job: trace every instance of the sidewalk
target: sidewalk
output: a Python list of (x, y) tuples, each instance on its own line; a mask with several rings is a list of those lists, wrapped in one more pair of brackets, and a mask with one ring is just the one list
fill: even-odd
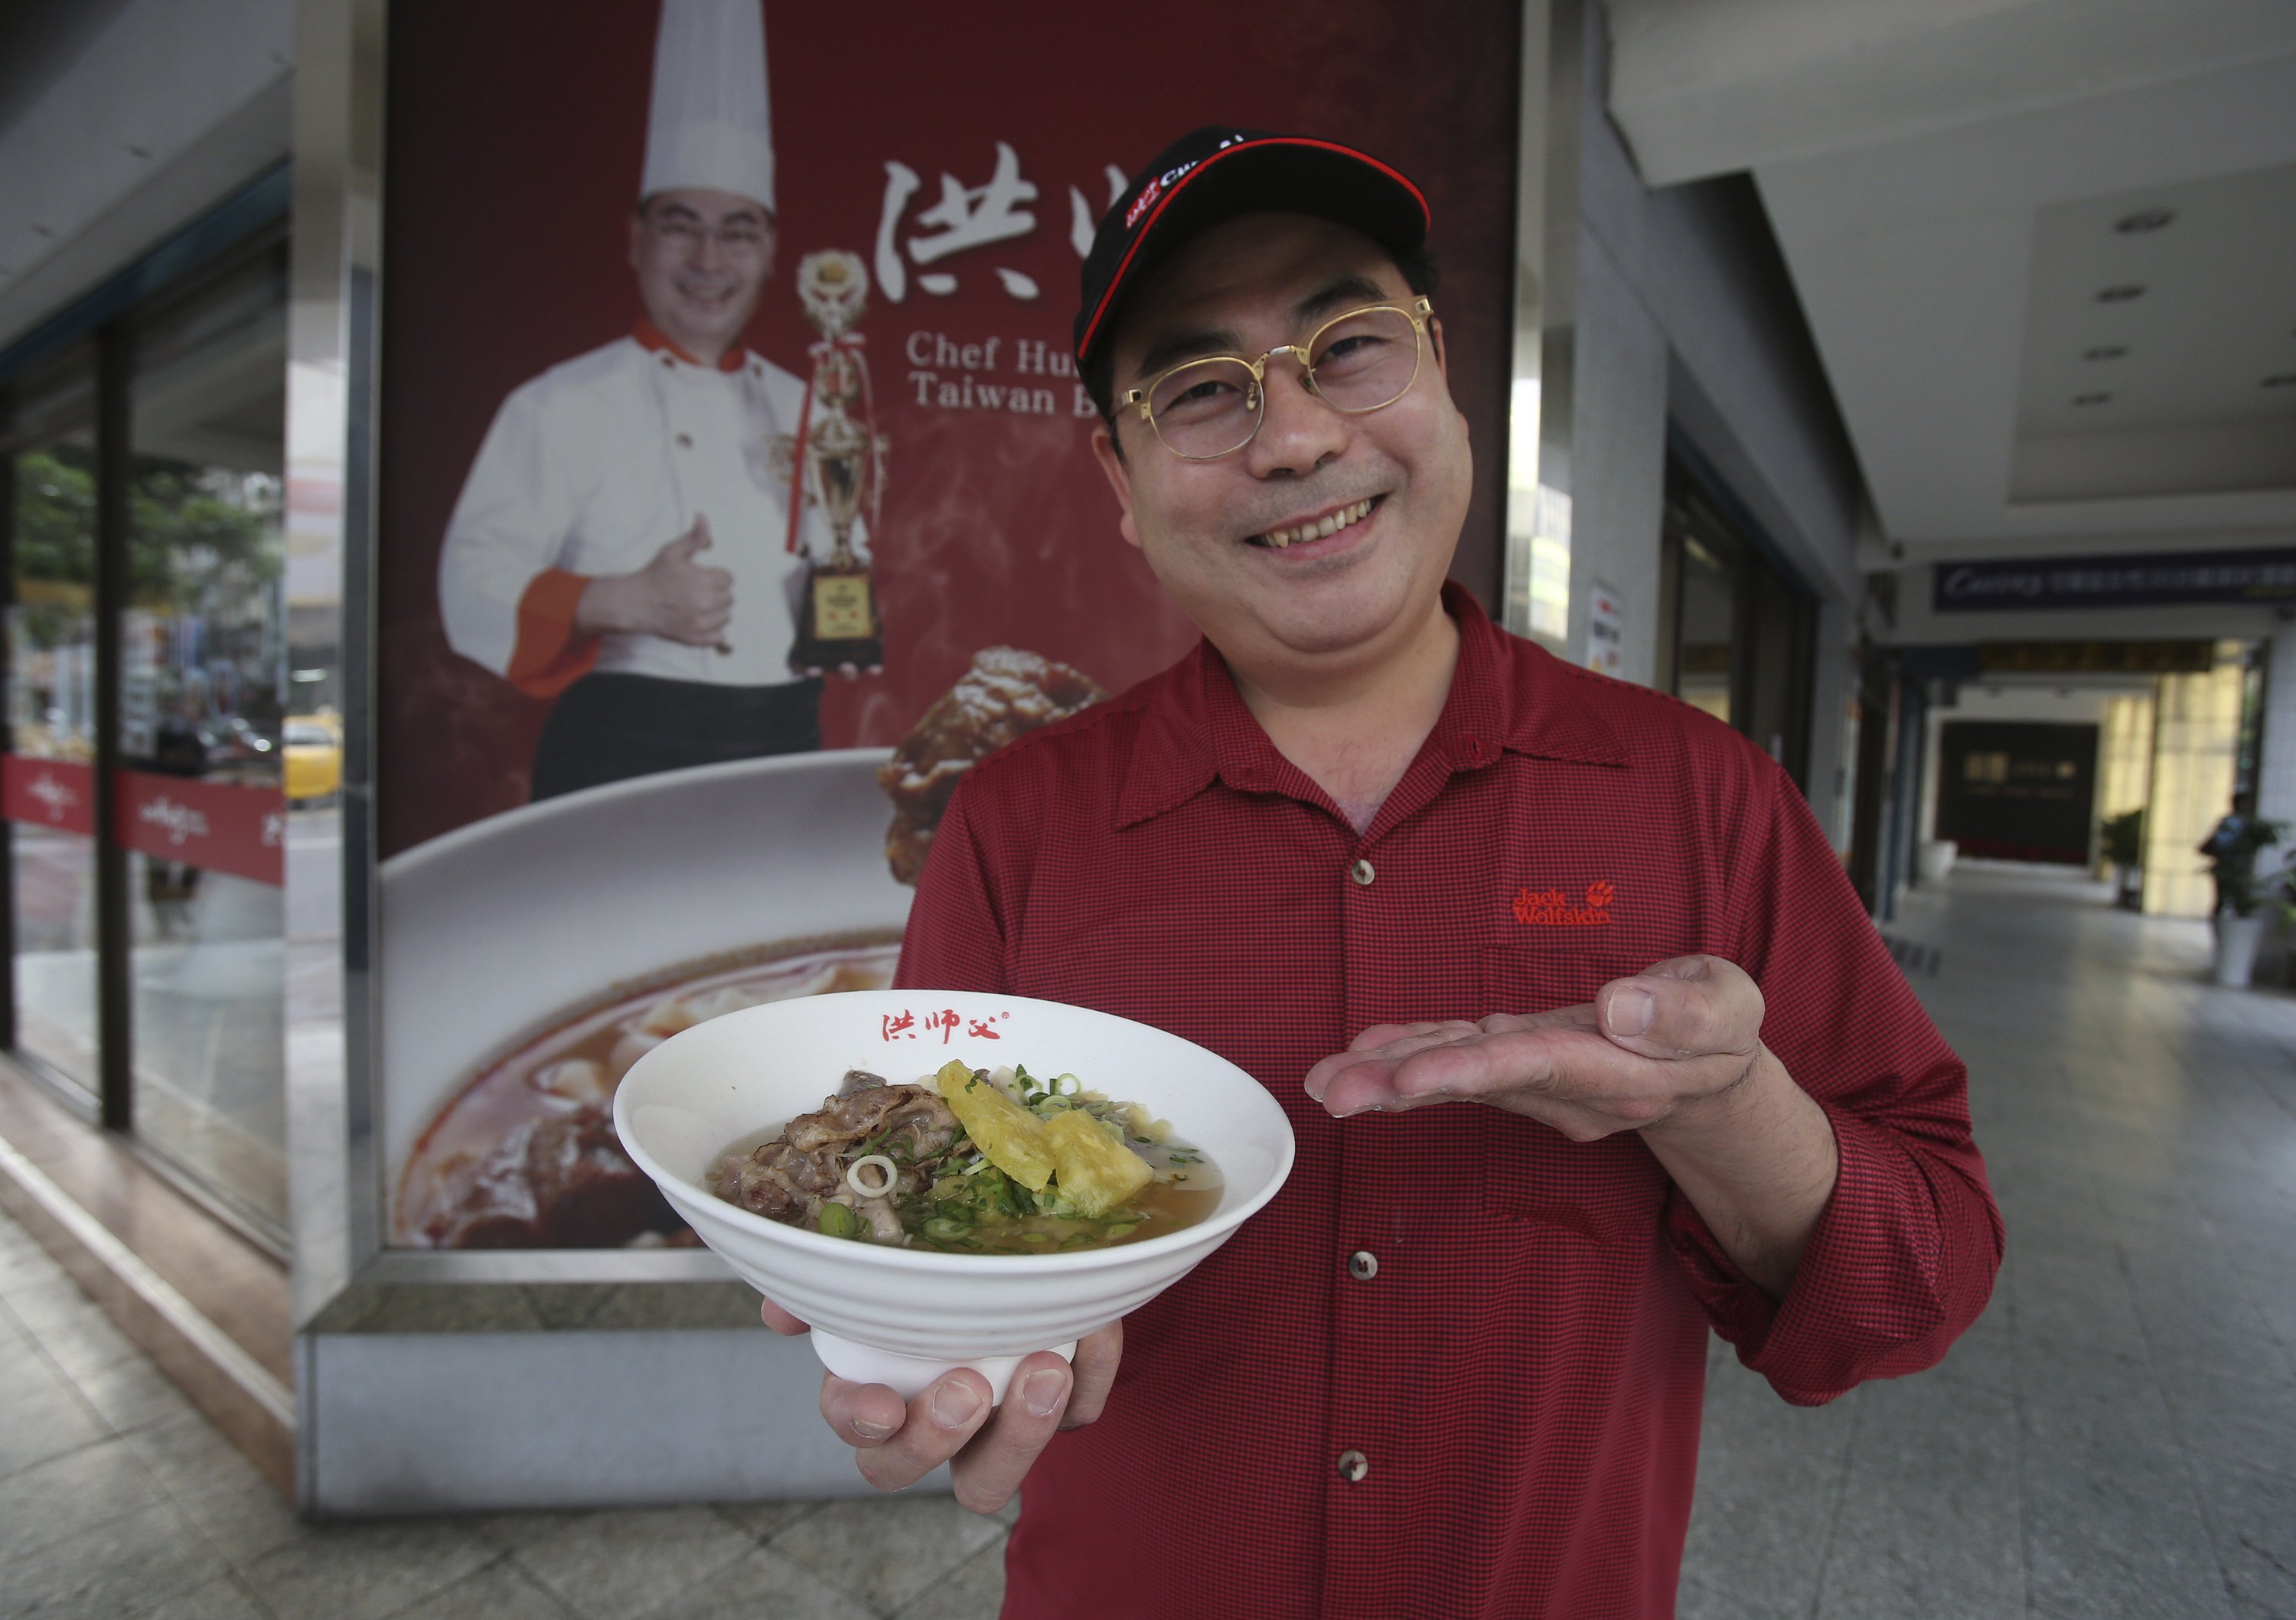
[[(1891, 931), (1937, 949), (1942, 968), (1915, 985), (1971, 1066), (1977, 1127), (2010, 1228), (2010, 1258), (1987, 1314), (1939, 1369), (1807, 1411), (1784, 1405), (1717, 1344), (1681, 1600), (1682, 1620), (1931, 1620), (2296, 1617), (2296, 994), (2208, 988), (2206, 929), (2112, 911), (2093, 885), (1974, 870), (1912, 900)], [(1003, 1526), (934, 1498), (305, 1526), (15, 1226), (0, 1220), (0, 1616), (381, 1620), (382, 1616), (626, 1619), (643, 1615), (773, 1620), (988, 1620), (1000, 1600)]]

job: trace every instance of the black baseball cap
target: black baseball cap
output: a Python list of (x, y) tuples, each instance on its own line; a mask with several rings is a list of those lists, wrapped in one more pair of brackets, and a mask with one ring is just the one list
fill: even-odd
[(1135, 178), (1101, 221), (1081, 273), (1081, 305), (1074, 324), (1074, 349), (1080, 368), (1089, 365), (1114, 327), (1113, 316), (1126, 294), (1149, 269), (1195, 234), (1242, 213), (1275, 209), (1320, 217), (1360, 231), (1401, 258), (1423, 246), (1431, 220), (1427, 201), (1420, 189), (1397, 168), (1364, 152), (1329, 140), (1211, 126), (1193, 131), (1172, 143)]

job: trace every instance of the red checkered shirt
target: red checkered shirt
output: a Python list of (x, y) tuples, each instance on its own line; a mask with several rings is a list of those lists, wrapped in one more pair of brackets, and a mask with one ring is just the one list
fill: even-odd
[[(1709, 1327), (1792, 1403), (1824, 1403), (1865, 1379), (1930, 1366), (1984, 1306), (2003, 1235), (1971, 1132), (1964, 1072), (1892, 962), (1791, 779), (1738, 734), (1670, 698), (1576, 669), (1498, 630), (1455, 588), (1461, 657), (1441, 718), (1365, 835), (1267, 740), (1209, 645), (1126, 694), (1021, 740), (970, 772), (939, 830), (911, 916), (899, 975), (905, 986), (1004, 991), (1100, 1009), (1173, 1031), (1236, 1062), (1281, 1101), (1298, 1136), (1298, 1163), (1280, 1196), (1191, 1274), (1127, 1321), (1123, 1365), (1103, 1419), (1054, 1440), (1029, 1477), (1008, 1553), (1007, 1620), (1205, 1616), (1669, 1617), (1692, 1498)], [(1840, 1143), (1840, 1179), (1782, 1305), (1742, 1277), (1635, 1133), (1580, 1145), (1524, 1117), (1466, 1104), (1332, 1120), (1300, 1088), (1306, 1069), (1373, 1023), (1538, 1010), (1590, 1001), (1603, 982), (1693, 951), (1740, 963), (1766, 993), (1765, 1041), (1826, 1111)]]

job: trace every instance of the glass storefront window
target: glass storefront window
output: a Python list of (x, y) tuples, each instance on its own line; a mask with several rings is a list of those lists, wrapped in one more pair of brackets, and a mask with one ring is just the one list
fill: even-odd
[(1751, 738), (1805, 786), (1811, 721), (1809, 708), (1816, 613), (1810, 599), (1770, 557), (1702, 481), (1669, 459), (1661, 527), (1658, 685)]
[(10, 574), (6, 624), (7, 753), (0, 764), (0, 794), (7, 820), (15, 1045), (91, 1095), (99, 1088), (94, 831), (96, 475), (94, 434), (97, 367), (94, 352), (85, 346), (11, 385), (7, 414), (0, 421), (7, 470), (5, 513)]
[(121, 629), (119, 834), (129, 861), (134, 1117), (140, 1138), (258, 1219), (283, 1230), (286, 1217), (283, 899), (288, 818), (282, 778), (289, 706), (282, 593), (285, 262), (283, 244), (263, 252), (139, 320), (134, 336), (127, 587)]
[(1685, 537), (1682, 543), (1680, 616), (1681, 635), (1677, 695), (1726, 724), (1732, 721), (1732, 693), (1737, 640), (1736, 616), (1737, 579), (1733, 570), (1697, 539)]

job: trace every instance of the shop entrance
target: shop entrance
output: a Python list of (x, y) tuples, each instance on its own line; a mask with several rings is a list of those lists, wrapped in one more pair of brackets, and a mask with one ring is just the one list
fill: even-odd
[(68, 346), (0, 372), (0, 580), (5, 583), (5, 749), (0, 765), (8, 971), (0, 1008), (0, 1036), (20, 1065), (140, 1148), (275, 1248), (286, 1232), (283, 906), (291, 732), (329, 732), (326, 716), (291, 718), (282, 599), (286, 243), (276, 222), (156, 287), (107, 290), (113, 307)]
[(2021, 722), (1948, 722), (1940, 728), (1936, 823), (1938, 838), (1952, 840), (1965, 855), (2087, 867), (2090, 863), (2099, 728), (2095, 724)]

